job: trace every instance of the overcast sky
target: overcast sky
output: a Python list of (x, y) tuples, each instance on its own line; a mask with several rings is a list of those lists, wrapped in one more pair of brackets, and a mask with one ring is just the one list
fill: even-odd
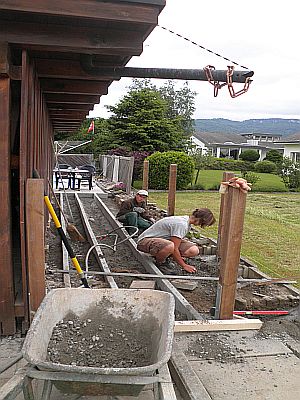
[[(190, 88), (197, 92), (195, 118), (225, 118), (235, 120), (243, 120), (255, 118), (300, 118), (300, 93), (299, 4), (298, 0), (254, 0), (242, 2), (235, 0), (228, 1), (222, 0), (207, 1), (195, 0), (167, 0), (167, 4), (159, 17), (159, 24), (187, 37), (205, 47), (253, 70), (254, 74), (253, 81), (248, 92), (234, 99), (231, 98), (226, 87), (221, 89), (217, 98), (213, 97), (213, 86), (206, 82), (189, 81)], [(141, 56), (132, 58), (128, 66), (175, 68), (202, 68), (209, 64), (214, 66), (216, 70), (226, 70), (228, 62), (199, 48), (157, 26), (144, 43), (144, 50)], [(109, 87), (109, 94), (101, 97), (101, 105), (96, 105), (94, 111), (89, 113), (89, 117), (109, 117), (105, 104), (114, 105), (125, 95), (131, 79), (123, 78)], [(235, 84), (233, 88), (237, 91), (242, 88), (243, 84)], [(183, 81), (176, 81), (178, 89), (182, 86)], [(160, 80), (153, 81), (159, 85), (164, 82)], [(236, 65), (235, 70), (244, 70)]]

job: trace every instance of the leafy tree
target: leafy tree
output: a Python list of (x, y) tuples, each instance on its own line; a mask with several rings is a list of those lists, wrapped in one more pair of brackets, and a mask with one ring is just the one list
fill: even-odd
[(168, 107), (167, 113), (167, 117), (171, 119), (177, 118), (180, 123), (185, 136), (190, 137), (195, 130), (194, 125), (194, 121), (192, 117), (195, 110), (195, 99), (196, 93), (189, 88), (188, 82), (185, 82), (180, 89), (176, 90), (174, 81), (170, 80), (166, 81), (163, 86), (158, 87), (149, 79), (133, 79), (130, 90), (141, 90), (147, 88), (158, 92), (167, 103)]
[(168, 104), (157, 91), (149, 88), (144, 89), (132, 90), (115, 106), (108, 106), (109, 110), (114, 114), (109, 120), (110, 129), (114, 136), (114, 142), (127, 147), (134, 151), (138, 150), (151, 152), (156, 151), (179, 150), (184, 148), (184, 137), (183, 137), (179, 118), (168, 119)]
[(259, 159), (259, 155), (258, 151), (251, 149), (250, 149), (242, 152), (239, 157), (241, 159), (244, 161), (249, 161), (253, 162), (258, 160)]

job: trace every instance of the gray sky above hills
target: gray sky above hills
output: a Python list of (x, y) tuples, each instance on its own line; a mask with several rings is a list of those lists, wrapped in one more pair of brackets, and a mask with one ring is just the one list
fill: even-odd
[[(256, 0), (248, 2), (216, 0), (212, 3), (198, 0), (167, 0), (167, 4), (159, 18), (159, 24), (189, 38), (197, 43), (238, 63), (247, 67), (255, 72), (252, 83), (248, 92), (234, 99), (231, 98), (226, 87), (220, 89), (218, 97), (214, 98), (212, 85), (207, 82), (190, 82), (191, 89), (197, 91), (195, 118), (225, 118), (235, 120), (244, 120), (254, 118), (300, 118), (300, 53), (298, 49), (299, 14), (300, 8), (299, 2), (295, 0), (278, 1)], [(228, 62), (193, 45), (157, 26), (145, 42), (143, 54), (139, 57), (133, 57), (128, 66), (175, 68), (202, 68), (209, 64), (214, 66), (217, 70), (226, 70)], [(90, 112), (89, 117), (109, 117), (105, 104), (113, 105), (125, 95), (132, 79), (122, 78), (119, 82), (115, 82), (110, 86), (108, 95), (102, 96), (100, 105), (96, 105), (94, 111)], [(242, 88), (242, 84), (234, 84), (236, 92)], [(164, 82), (160, 80), (153, 81), (159, 85)], [(184, 82), (176, 81), (179, 88)], [(244, 70), (236, 65), (235, 70)]]

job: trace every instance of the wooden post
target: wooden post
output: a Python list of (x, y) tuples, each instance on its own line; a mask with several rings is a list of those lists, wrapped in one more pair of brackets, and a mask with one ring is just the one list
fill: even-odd
[[(228, 208), (226, 202), (228, 198), (228, 196), (226, 196), (226, 193), (222, 193), (224, 194), (221, 194), (220, 211), (219, 217), (218, 232), (217, 251), (217, 255), (219, 262), (222, 257), (222, 238), (224, 234), (224, 213)], [(223, 180), (224, 182), (229, 181), (230, 178), (234, 177), (234, 173), (230, 172), (224, 172), (223, 175)]]
[(245, 210), (247, 194), (238, 189), (229, 186), (224, 196), (223, 207), (221, 211), (222, 216), (221, 239), (220, 243), (221, 245), (220, 273), (217, 291), (216, 308), (216, 313), (215, 317), (219, 319), (232, 319), (234, 307), (239, 264), (240, 260), (240, 253), (242, 238)]
[(170, 166), (169, 179), (169, 183), (168, 202), (168, 216), (173, 216), (175, 212), (175, 206), (176, 188), (177, 168), (177, 164), (171, 164)]
[(29, 305), (30, 319), (39, 306), (45, 295), (45, 260), (44, 237), (44, 179), (27, 179), (26, 186), (26, 233), (27, 237), (28, 281)]
[[(1, 285), (0, 294), (0, 335), (10, 335), (15, 333), (14, 291), (13, 276), (12, 246), (11, 223), (11, 194), (10, 158), (10, 77), (0, 75), (0, 206), (0, 216), (1, 220), (0, 225), (0, 252), (1, 256), (0, 267), (0, 275)], [(0, 64), (4, 63), (6, 61), (1, 59)]]
[(142, 189), (147, 190), (148, 192), (149, 182), (149, 162), (148, 160), (144, 160), (143, 165), (143, 180)]

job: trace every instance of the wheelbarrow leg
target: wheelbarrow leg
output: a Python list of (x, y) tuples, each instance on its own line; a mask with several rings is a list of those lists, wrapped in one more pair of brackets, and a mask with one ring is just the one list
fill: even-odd
[(25, 400), (34, 400), (34, 394), (32, 384), (32, 380), (31, 378), (27, 378), (25, 383), (23, 387), (23, 395)]
[(52, 382), (49, 380), (45, 380), (44, 382), (42, 394), (41, 400), (49, 400), (50, 398), (51, 393), (52, 389)]

